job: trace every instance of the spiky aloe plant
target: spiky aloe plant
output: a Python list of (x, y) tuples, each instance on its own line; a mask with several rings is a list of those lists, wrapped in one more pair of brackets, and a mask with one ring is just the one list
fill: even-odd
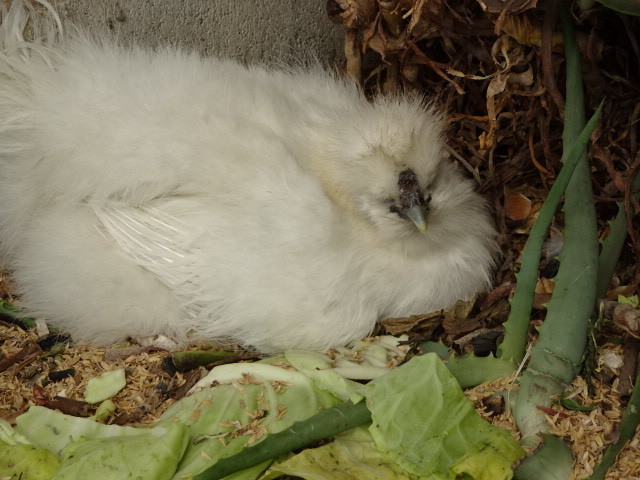
[[(564, 206), (565, 217), (563, 250), (560, 256), (560, 267), (555, 282), (554, 293), (548, 306), (545, 320), (540, 330), (539, 338), (531, 353), (531, 359), (521, 378), (515, 410), (515, 418), (525, 443), (536, 444), (540, 441), (539, 434), (545, 432), (549, 426), (537, 407), (551, 404), (554, 396), (560, 394), (573, 380), (579, 371), (586, 346), (589, 321), (595, 307), (599, 248), (589, 165), (584, 150), (583, 161), (579, 163), (567, 187)], [(579, 53), (571, 20), (567, 7), (562, 6), (561, 13), (566, 55), (567, 74), (565, 123), (563, 137), (565, 148), (573, 144), (584, 125), (584, 103)]]
[[(521, 269), (517, 276), (517, 283), (508, 319), (504, 325), (505, 331), (504, 340), (499, 344), (499, 357), (451, 357), (447, 365), (463, 387), (469, 387), (498, 378), (510, 376), (515, 372), (525, 355), (527, 336), (537, 277), (539, 261), (547, 231), (564, 193), (572, 181), (572, 176), (579, 165), (583, 172), (589, 168), (584, 153), (589, 138), (602, 113), (602, 104), (598, 109), (574, 141), (569, 144), (563, 156), (564, 165), (539, 212), (538, 217), (531, 231), (523, 252)], [(587, 197), (583, 200), (593, 208), (592, 197)], [(568, 216), (566, 202), (565, 201), (565, 212)], [(592, 265), (593, 270), (597, 272), (597, 268)], [(595, 253), (597, 260), (597, 243)]]

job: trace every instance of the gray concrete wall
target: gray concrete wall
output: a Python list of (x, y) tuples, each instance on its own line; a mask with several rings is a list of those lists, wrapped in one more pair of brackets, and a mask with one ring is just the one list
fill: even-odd
[(326, 13), (324, 0), (57, 0), (56, 7), (66, 19), (95, 31), (111, 32), (125, 40), (153, 46), (176, 43), (190, 49), (195, 49), (207, 55), (224, 56), (251, 63), (288, 63), (297, 59), (315, 57), (328, 64), (342, 61), (342, 48), (343, 28), (330, 23)]

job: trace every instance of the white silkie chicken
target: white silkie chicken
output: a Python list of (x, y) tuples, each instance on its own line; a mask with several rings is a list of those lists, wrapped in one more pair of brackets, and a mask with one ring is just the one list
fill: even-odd
[(41, 37), (29, 42), (20, 39), (28, 9), (18, 0), (2, 17), (0, 55), (0, 252), (17, 283), (23, 306), (82, 341), (106, 344), (137, 336), (164, 334), (184, 343), (196, 340), (231, 340), (266, 351), (294, 348), (318, 349), (347, 344), (369, 334), (379, 318), (422, 313), (446, 307), (489, 285), (496, 235), (483, 200), (445, 155), (440, 116), (416, 98), (381, 97), (369, 102), (355, 85), (318, 70), (274, 70), (210, 58), (172, 48), (153, 50), (123, 47), (110, 40), (79, 33), (60, 35), (57, 28), (35, 28)]

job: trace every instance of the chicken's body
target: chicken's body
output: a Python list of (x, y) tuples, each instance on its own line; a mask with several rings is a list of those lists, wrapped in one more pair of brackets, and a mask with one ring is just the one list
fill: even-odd
[[(329, 347), (346, 344), (370, 333), (379, 318), (422, 313), (446, 307), (488, 285), (495, 235), (481, 199), (444, 156), (438, 118), (414, 99), (379, 99), (370, 104), (356, 88), (320, 71), (274, 71), (191, 55), (172, 48), (153, 52), (75, 34), (48, 47), (38, 44), (29, 51), (5, 38), (0, 63), (0, 252), (14, 274), (24, 306), (86, 342), (111, 343), (132, 335), (165, 334), (183, 342), (192, 339), (229, 339), (264, 350)], [(407, 218), (407, 199), (425, 191), (419, 208), (428, 212), (428, 228), (424, 234)], [(398, 180), (402, 172), (410, 172), (408, 188)]]

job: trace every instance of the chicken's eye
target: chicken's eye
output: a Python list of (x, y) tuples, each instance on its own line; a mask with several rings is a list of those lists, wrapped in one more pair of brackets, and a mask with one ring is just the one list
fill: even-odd
[(403, 218), (407, 218), (405, 214), (402, 209), (395, 204), (391, 204), (389, 207), (389, 211), (398, 215)]

